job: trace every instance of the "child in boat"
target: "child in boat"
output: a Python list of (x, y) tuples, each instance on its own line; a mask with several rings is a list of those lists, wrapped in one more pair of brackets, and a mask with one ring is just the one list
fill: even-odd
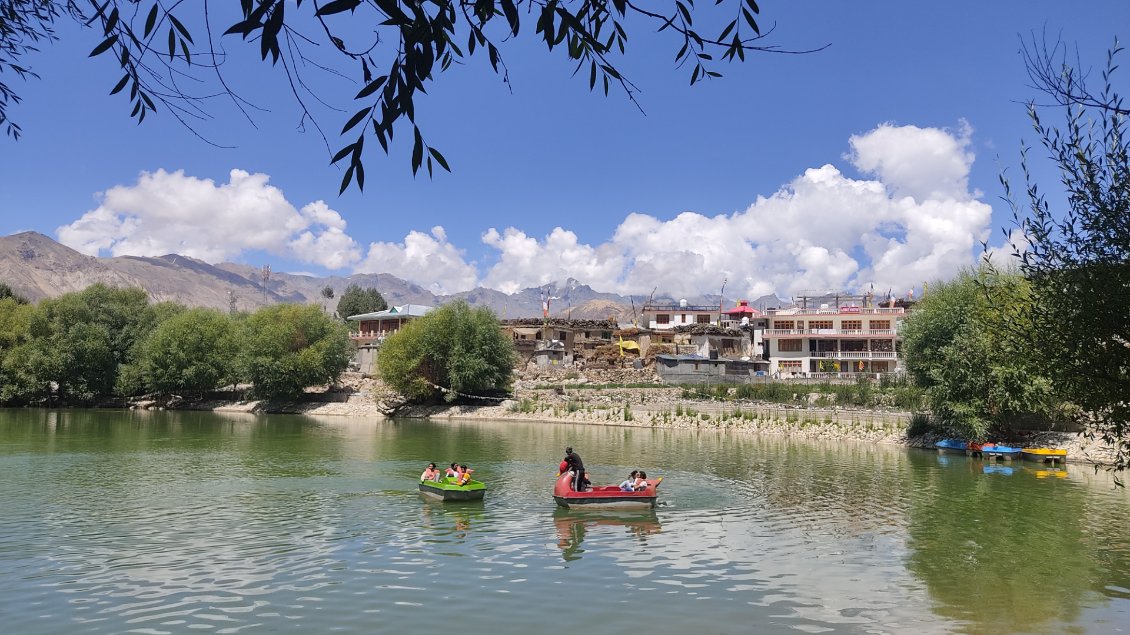
[(420, 478), (421, 482), (426, 481), (438, 481), (440, 478), (440, 474), (434, 462), (429, 464), (423, 473), (422, 473)]
[(457, 476), (456, 483), (458, 485), (464, 485), (468, 484), (471, 480), (471, 473), (474, 471), (465, 465), (459, 465), (459, 475)]
[(638, 470), (633, 470), (629, 475), (628, 479), (624, 480), (619, 486), (621, 491), (634, 491), (635, 483), (637, 479), (638, 474)]
[(633, 485), (633, 491), (641, 491), (647, 489), (648, 485), (646, 473), (641, 470), (637, 472), (637, 477)]

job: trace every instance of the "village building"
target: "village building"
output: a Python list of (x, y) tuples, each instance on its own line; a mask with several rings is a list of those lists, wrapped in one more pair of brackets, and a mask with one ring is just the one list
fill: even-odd
[(875, 306), (868, 296), (843, 296), (833, 298), (824, 297), (819, 300), (834, 300), (816, 303), (809, 297), (798, 298), (797, 307), (767, 310), (768, 325), (763, 334), (770, 373), (782, 377), (811, 376), (851, 376), (859, 374), (880, 374), (904, 371), (899, 331), (906, 316), (906, 307), (892, 302), (885, 306)]
[(516, 354), (527, 364), (532, 363), (540, 367), (573, 365), (591, 357), (597, 348), (611, 344), (613, 333), (618, 327), (613, 320), (580, 320), (553, 318), (518, 318), (501, 321), (503, 332), (512, 338)]
[(351, 329), (350, 337), (356, 347), (353, 364), (362, 373), (371, 374), (374, 370), (377, 351), (386, 336), (398, 330), (410, 321), (426, 315), (433, 307), (424, 305), (406, 304), (379, 311), (346, 317), (346, 321), (358, 323), (356, 330)]
[(718, 325), (722, 308), (718, 304), (710, 305), (691, 305), (684, 299), (676, 303), (662, 303), (646, 302), (642, 310), (642, 322), (645, 327), (654, 331), (661, 331), (673, 329), (678, 326), (682, 326), (694, 324), (707, 324)]

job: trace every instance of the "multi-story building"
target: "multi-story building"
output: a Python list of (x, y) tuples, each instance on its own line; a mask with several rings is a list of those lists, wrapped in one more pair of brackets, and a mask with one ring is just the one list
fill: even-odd
[(802, 298), (802, 307), (768, 310), (766, 316), (768, 323), (763, 335), (766, 346), (766, 354), (770, 359), (770, 372), (784, 377), (817, 374), (888, 373), (904, 370), (899, 332), (906, 315), (903, 306), (875, 307), (866, 299), (846, 299), (847, 303), (831, 307), (821, 303), (818, 308), (808, 308), (808, 303)]
[(646, 303), (642, 309), (643, 319), (643, 326), (652, 330), (660, 331), (673, 329), (677, 326), (696, 324), (718, 325), (722, 308), (718, 304), (710, 305), (691, 305), (685, 300), (681, 300), (677, 303)]

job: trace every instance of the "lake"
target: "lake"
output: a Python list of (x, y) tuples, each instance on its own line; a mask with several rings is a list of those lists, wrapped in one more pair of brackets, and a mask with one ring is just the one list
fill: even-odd
[[(0, 618), (9, 633), (359, 632), (480, 634), (570, 632), (646, 635), (674, 633), (1113, 633), (1130, 631), (1130, 495), (1107, 474), (1074, 464), (1056, 471), (1027, 463), (1002, 464), (893, 446), (821, 442), (730, 432), (481, 421), (445, 422), (237, 415), (185, 412), (0, 410)], [(565, 445), (581, 453), (594, 483), (619, 482), (635, 467), (664, 478), (655, 512), (581, 512), (556, 509), (550, 492)], [(436, 503), (418, 495), (417, 477), (429, 461), (468, 463), (490, 489), (480, 503)]]

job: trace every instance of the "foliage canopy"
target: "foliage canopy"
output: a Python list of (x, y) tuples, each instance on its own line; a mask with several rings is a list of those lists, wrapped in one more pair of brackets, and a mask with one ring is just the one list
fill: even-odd
[(919, 385), (926, 389), (934, 416), (946, 433), (978, 441), (1009, 431), (1011, 425), (1026, 418), (1050, 416), (1053, 409), (1052, 383), (1033, 361), (1031, 338), (1019, 334), (1032, 335), (1031, 325), (1024, 320), (1030, 309), (1031, 298), (1027, 282), (1017, 274), (997, 274), (983, 270), (962, 272), (953, 281), (931, 284), (929, 293), (908, 317), (903, 329), (903, 342), (908, 371)]
[(374, 288), (362, 288), (358, 285), (352, 284), (346, 288), (337, 304), (337, 315), (344, 320), (351, 316), (384, 310), (389, 307), (384, 297)]
[[(535, 37), (550, 53), (560, 51), (576, 64), (576, 73), (588, 79), (589, 88), (607, 93), (615, 85), (634, 102), (638, 90), (619, 68), (619, 59), (628, 52), (629, 33), (655, 28), (670, 35), (677, 64), (689, 70), (691, 83), (722, 76), (717, 69), (722, 61), (744, 61), (747, 52), (799, 53), (767, 43), (773, 28), (763, 28), (756, 0), (721, 0), (696, 6), (694, 0), (637, 3), (630, 0), (289, 0), (240, 0), (237, 13), (225, 13), (227, 3), (214, 7), (206, 3), (170, 3), (151, 0), (0, 0), (0, 71), (10, 70), (22, 78), (33, 76), (20, 59), (54, 37), (55, 22), (66, 15), (95, 30), (90, 56), (112, 58), (123, 73), (109, 92), (128, 96), (130, 115), (140, 121), (160, 106), (192, 130), (192, 121), (206, 115), (202, 102), (218, 94), (227, 95), (248, 119), (251, 102), (241, 97), (224, 74), (225, 39), (239, 38), (252, 43), (261, 59), (281, 68), (301, 111), (303, 125), (309, 120), (326, 139), (315, 112), (323, 105), (348, 113), (338, 134), (345, 140), (330, 161), (346, 163), (341, 192), (353, 183), (362, 190), (365, 183), (364, 155), (367, 139), (375, 139), (387, 155), (396, 130), (409, 129), (412, 136), (411, 165), (414, 174), (422, 168), (450, 170), (447, 159), (427, 140), (416, 116), (415, 102), (441, 74), (479, 53), (506, 84), (510, 83), (502, 50), (521, 37)], [(0, 81), (0, 125), (7, 124), (9, 136), (19, 137), (19, 127), (8, 119), (8, 105), (20, 101), (13, 88)], [(319, 74), (340, 79), (352, 75), (353, 83), (334, 98), (317, 83)], [(722, 26), (708, 33), (700, 30), (703, 22)], [(194, 84), (202, 87), (198, 94), (188, 90)]]
[(344, 325), (326, 316), (317, 306), (309, 305), (282, 304), (260, 309), (246, 320), (241, 340), (242, 349), (240, 360), (242, 375), (253, 383), (255, 394), (261, 398), (281, 399), (298, 397), (307, 386), (334, 382), (347, 367), (352, 357), (353, 348)]
[(1040, 143), (1061, 176), (1064, 197), (1049, 198), (1036, 183), (1029, 168), (1029, 147), (1023, 147), (1021, 161), (1025, 190), (1018, 201), (1007, 178), (1002, 176), (1014, 219), (1014, 262), (1032, 287), (1031, 322), (1037, 333), (1056, 333), (1056, 342), (1033, 350), (1043, 368), (1048, 371), (1065, 397), (1083, 409), (1082, 421), (1089, 435), (1117, 445), (1116, 469), (1130, 468), (1130, 140), (1127, 136), (1127, 110), (1113, 86), (1120, 46), (1110, 49), (1099, 89), (1088, 86), (1086, 73), (1068, 63), (1063, 46), (1028, 48), (1026, 58), (1033, 82), (1061, 106), (1066, 119), (1061, 127), (1046, 125), (1035, 102), (1028, 109)]
[(413, 320), (387, 338), (380, 349), (378, 359), (379, 371), (383, 381), (411, 400), (420, 402), (434, 400), (440, 397), (449, 402), (460, 399), (509, 389), (515, 357), (512, 341), (502, 333), (500, 322), (490, 310), (484, 307), (472, 308), (464, 301), (460, 300), (445, 305), (420, 318)]

